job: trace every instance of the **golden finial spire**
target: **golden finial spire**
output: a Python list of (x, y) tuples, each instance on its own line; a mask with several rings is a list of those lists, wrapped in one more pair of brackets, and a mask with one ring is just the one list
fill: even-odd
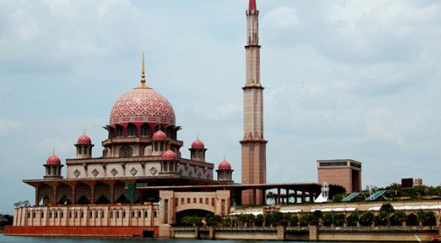
[(145, 87), (146, 78), (145, 77), (145, 63), (144, 54), (143, 52), (142, 59), (142, 70), (141, 83), (141, 87)]

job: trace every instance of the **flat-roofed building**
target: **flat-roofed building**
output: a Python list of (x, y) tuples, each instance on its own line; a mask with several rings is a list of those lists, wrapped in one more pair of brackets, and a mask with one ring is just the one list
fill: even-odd
[(332, 160), (317, 160), (318, 178), (318, 183), (322, 185), (325, 181), (329, 184), (334, 184), (343, 186), (346, 190), (347, 193), (356, 192), (361, 191), (362, 184), (361, 181), (362, 163), (351, 159), (334, 159)]

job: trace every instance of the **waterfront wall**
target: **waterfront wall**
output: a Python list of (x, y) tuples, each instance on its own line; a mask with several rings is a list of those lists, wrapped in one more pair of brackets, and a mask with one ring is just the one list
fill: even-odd
[(35, 207), (30, 207), (16, 208), (14, 211), (14, 217), (13, 226), (55, 226), (59, 227), (72, 226), (89, 227), (93, 226), (98, 227), (142, 227), (158, 225), (159, 219), (159, 207), (154, 205), (136, 205), (132, 206), (128, 205), (97, 206), (72, 206)]
[(20, 236), (64, 236), (87, 237), (125, 237), (142, 236), (144, 231), (149, 230), (154, 232), (155, 236), (159, 234), (158, 227), (86, 227), (64, 226), (9, 226), (5, 228), (4, 233), (5, 235)]
[(195, 227), (177, 227), (171, 228), (170, 237), (178, 239), (205, 239), (228, 240), (252, 240), (303, 241), (386, 241), (391, 242), (416, 241), (419, 239), (423, 241), (430, 241), (434, 235), (440, 234), (440, 227), (354, 227), (342, 228), (309, 226), (309, 227), (281, 227), (259, 227), (243, 228), (205, 227), (201, 228)]

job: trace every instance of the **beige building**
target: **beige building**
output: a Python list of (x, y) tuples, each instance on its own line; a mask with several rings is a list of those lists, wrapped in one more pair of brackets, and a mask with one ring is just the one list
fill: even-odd
[(329, 184), (334, 184), (343, 186), (346, 190), (347, 193), (358, 192), (362, 190), (362, 163), (351, 159), (337, 159), (333, 160), (317, 160), (318, 178), (318, 183), (322, 185), (325, 181)]

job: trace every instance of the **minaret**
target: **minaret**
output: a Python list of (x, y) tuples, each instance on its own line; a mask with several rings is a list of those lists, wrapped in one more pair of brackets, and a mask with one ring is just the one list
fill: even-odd
[[(259, 11), (256, 8), (256, 0), (250, 0), (249, 4), (249, 8), (246, 12), (247, 18), (247, 45), (245, 46), (246, 52), (246, 83), (243, 88), (244, 92), (244, 136), (241, 142), (242, 150), (242, 184), (259, 184), (266, 183), (266, 145), (267, 141), (264, 139), (263, 126), (263, 87), (260, 81), (260, 52), (258, 22)], [(262, 204), (265, 200), (262, 191), (258, 190), (247, 190), (242, 193), (242, 204)]]

